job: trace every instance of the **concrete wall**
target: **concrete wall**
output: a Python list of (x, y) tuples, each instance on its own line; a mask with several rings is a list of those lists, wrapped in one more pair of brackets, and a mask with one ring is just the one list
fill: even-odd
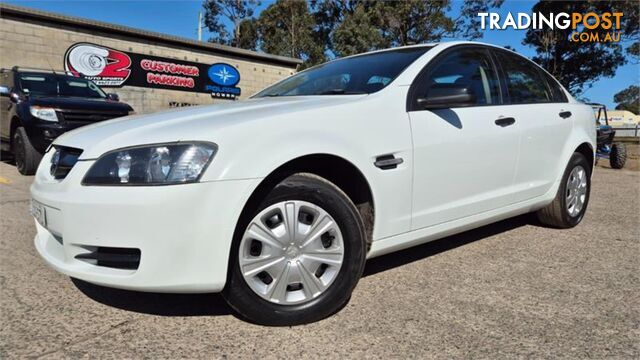
[[(20, 22), (10, 19), (0, 18), (0, 68), (10, 68), (16, 65), (21, 66), (60, 70), (64, 70), (64, 54), (68, 47), (77, 42), (88, 42), (120, 50), (175, 59), (206, 63), (226, 62), (234, 66), (240, 71), (241, 80), (238, 85), (242, 90), (241, 99), (249, 97), (265, 87), (293, 73), (295, 69), (282, 65), (273, 64), (240, 57), (220, 55), (186, 46), (172, 45), (142, 41), (133, 37), (56, 24), (40, 23), (36, 21)], [(129, 103), (138, 113), (147, 113), (169, 108), (171, 103), (201, 104), (224, 103), (232, 100), (212, 99), (209, 94), (125, 86), (121, 88), (105, 88), (105, 91), (117, 93), (122, 101)]]

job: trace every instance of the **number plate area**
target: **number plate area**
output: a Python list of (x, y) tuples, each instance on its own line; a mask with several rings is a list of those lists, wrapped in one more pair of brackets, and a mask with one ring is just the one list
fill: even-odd
[(46, 209), (44, 205), (32, 199), (31, 201), (30, 212), (31, 214), (36, 220), (40, 225), (46, 228), (47, 224)]

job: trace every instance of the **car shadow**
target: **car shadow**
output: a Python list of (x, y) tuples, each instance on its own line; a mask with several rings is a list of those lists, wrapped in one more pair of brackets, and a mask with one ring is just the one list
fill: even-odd
[[(241, 319), (226, 303), (220, 294), (213, 293), (201, 294), (176, 294), (140, 292), (110, 288), (92, 284), (78, 279), (72, 278), (73, 283), (79, 291), (96, 302), (123, 310), (159, 316), (206, 316), (233, 315)], [(535, 220), (529, 215), (522, 215), (458, 234), (400, 251), (368, 260), (364, 272), (363, 277), (369, 276), (398, 267), (403, 266), (476, 241), (529, 224), (535, 224)]]
[(78, 279), (72, 278), (73, 285), (85, 295), (93, 300), (102, 304), (124, 310), (141, 313), (162, 316), (207, 316), (228, 315), (233, 313), (220, 294), (215, 293), (197, 294), (177, 294), (142, 292), (110, 288), (92, 284)]
[(464, 232), (399, 251), (368, 260), (364, 270), (363, 277), (374, 275), (378, 273), (409, 264), (470, 243), (527, 225), (537, 225), (536, 219), (529, 214), (525, 214)]

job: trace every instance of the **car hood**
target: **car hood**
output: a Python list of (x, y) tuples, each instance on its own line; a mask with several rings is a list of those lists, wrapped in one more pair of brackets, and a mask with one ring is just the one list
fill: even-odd
[[(302, 112), (325, 109), (361, 99), (368, 95), (341, 95), (331, 96), (277, 97), (252, 99), (216, 105), (199, 106), (169, 110), (152, 114), (127, 116), (82, 127), (67, 133), (55, 140), (54, 144), (83, 149), (80, 159), (94, 159), (109, 151), (130, 146), (183, 141), (205, 141), (216, 142), (223, 136), (222, 131), (252, 122), (261, 121), (276, 121), (285, 117), (298, 116)], [(254, 132), (244, 134), (247, 141), (258, 134)], [(252, 126), (247, 129), (259, 129)]]
[(31, 97), (29, 100), (30, 105), (35, 105), (49, 107), (66, 110), (85, 110), (108, 111), (127, 113), (133, 109), (128, 104), (107, 99), (98, 99), (75, 97)]

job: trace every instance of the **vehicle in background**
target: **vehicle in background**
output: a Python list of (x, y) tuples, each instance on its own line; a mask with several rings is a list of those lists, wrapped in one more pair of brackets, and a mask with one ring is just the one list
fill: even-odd
[[(596, 162), (600, 159), (608, 159), (612, 169), (619, 169), (623, 168), (626, 162), (627, 154), (626, 146), (623, 142), (613, 142), (616, 132), (609, 123), (609, 119), (605, 105), (596, 103), (589, 103), (596, 112), (597, 110), (596, 117), (597, 139), (596, 158)], [(604, 116), (605, 124), (601, 124), (602, 115)]]
[(14, 67), (10, 69), (0, 69), (0, 137), (3, 149), (12, 153), (18, 170), (22, 175), (30, 175), (34, 174), (42, 156), (53, 140), (61, 134), (84, 125), (131, 114), (133, 110), (128, 104), (119, 102), (117, 94), (108, 94), (90, 80), (52, 71)]

